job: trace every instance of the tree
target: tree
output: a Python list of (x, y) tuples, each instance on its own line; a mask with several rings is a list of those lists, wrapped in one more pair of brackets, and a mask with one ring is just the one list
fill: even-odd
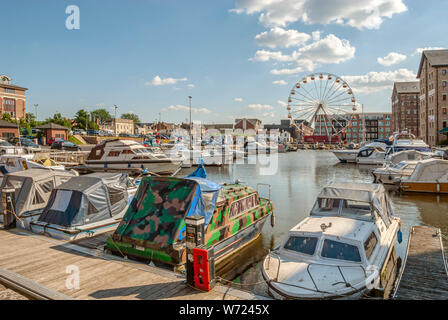
[(98, 129), (98, 125), (93, 121), (92, 121), (90, 116), (83, 108), (76, 113), (75, 118), (76, 126), (74, 127), (81, 129), (86, 129), (90, 130), (91, 129), (96, 130)]
[(64, 126), (68, 128), (71, 128), (72, 126), (71, 122), (66, 118), (61, 115), (61, 113), (55, 113), (53, 116), (53, 117), (48, 118), (43, 122), (44, 124), (52, 122), (53, 123), (58, 124)]
[(107, 122), (109, 122), (112, 118), (111, 114), (105, 109), (98, 109), (91, 112), (91, 115), (93, 119), (97, 119), (99, 120), (99, 124), (103, 125)]
[(133, 120), (135, 124), (136, 123), (139, 123), (140, 121), (139, 117), (136, 114), (132, 113), (124, 113), (126, 114), (122, 114), (121, 117), (123, 119)]

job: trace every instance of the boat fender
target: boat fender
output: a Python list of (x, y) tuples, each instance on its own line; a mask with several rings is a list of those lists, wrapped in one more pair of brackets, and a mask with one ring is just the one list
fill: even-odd
[(274, 227), (275, 225), (275, 216), (273, 213), (271, 216), (271, 227)]
[(397, 239), (399, 244), (403, 243), (402, 242), (402, 234), (401, 227), (397, 232)]

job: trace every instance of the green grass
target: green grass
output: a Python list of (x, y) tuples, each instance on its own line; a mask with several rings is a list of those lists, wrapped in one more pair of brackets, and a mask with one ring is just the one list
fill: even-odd
[(68, 141), (72, 142), (77, 145), (82, 145), (83, 143), (79, 140), (73, 136), (72, 135), (68, 135)]

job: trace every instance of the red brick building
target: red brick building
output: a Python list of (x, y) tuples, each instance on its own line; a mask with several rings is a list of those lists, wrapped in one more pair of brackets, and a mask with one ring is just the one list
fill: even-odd
[(235, 119), (235, 122), (234, 129), (250, 130), (250, 129), (255, 131), (256, 133), (259, 129), (263, 129), (262, 123), (261, 120), (257, 119), (251, 119), (244, 118), (240, 119)]
[(52, 138), (60, 138), (64, 140), (68, 140), (68, 128), (54, 123), (48, 123), (38, 127), (36, 128), (44, 131), (45, 142), (44, 140), (44, 144), (48, 143), (49, 139)]
[(6, 140), (11, 137), (17, 137), (19, 134), (19, 130), (17, 125), (13, 123), (0, 119), (0, 131), (1, 139)]
[(0, 116), (5, 113), (9, 113), (12, 119), (21, 119), (25, 118), (26, 110), (25, 112), (26, 96), (26, 91), (28, 89), (11, 84), (11, 78), (5, 75), (0, 75)]
[(406, 130), (416, 136), (419, 136), (419, 99), (420, 85), (418, 81), (414, 81), (412, 82), (395, 82), (391, 99), (392, 99), (392, 113), (393, 125), (392, 127), (394, 132), (399, 132)]
[(448, 126), (448, 97), (448, 50), (424, 50), (422, 54), (417, 76), (420, 82), (419, 109), (419, 118), (420, 128), (419, 135), (425, 142), (431, 146), (436, 146), (440, 140), (446, 140), (446, 135), (439, 132)]

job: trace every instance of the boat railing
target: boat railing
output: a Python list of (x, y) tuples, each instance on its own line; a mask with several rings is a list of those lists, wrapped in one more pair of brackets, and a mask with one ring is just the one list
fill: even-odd
[[(338, 295), (337, 293), (333, 292), (324, 291), (319, 289), (309, 269), (312, 265), (316, 265), (329, 266), (326, 264), (313, 262), (312, 264), (308, 264), (307, 268), (307, 272), (313, 284), (315, 289), (305, 287), (279, 281), (278, 280), (280, 270), (281, 262), (280, 256), (274, 251), (269, 251), (268, 256), (269, 254), (268, 267), (270, 266), (270, 259), (272, 254), (275, 254), (278, 261), (277, 270), (275, 280), (269, 280), (275, 282), (279, 284), (295, 287), (306, 290), (316, 292), (328, 294)], [(336, 285), (340, 283), (345, 283), (347, 287), (358, 290), (354, 287), (346, 280), (344, 276), (341, 268), (361, 268), (364, 274), (364, 277), (367, 278), (367, 273), (363, 265), (358, 265), (356, 266), (336, 266), (343, 280), (338, 282), (333, 283), (332, 285)], [(344, 295), (339, 295), (342, 296)]]

